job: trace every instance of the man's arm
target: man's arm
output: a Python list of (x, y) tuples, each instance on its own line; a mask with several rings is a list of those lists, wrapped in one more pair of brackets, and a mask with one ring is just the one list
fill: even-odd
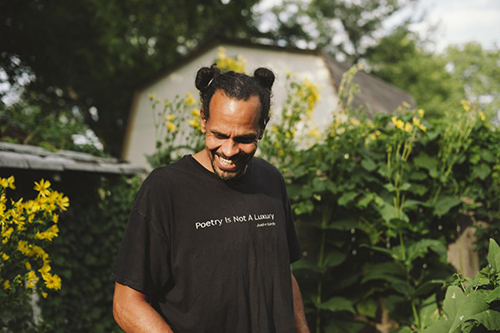
[(127, 286), (115, 282), (115, 287), (113, 303), (113, 314), (116, 321), (125, 332), (156, 332), (173, 333), (170, 327), (163, 319), (150, 305), (147, 301), (145, 295)]
[(305, 316), (303, 303), (302, 298), (298, 284), (293, 274), (291, 275), (292, 283), (293, 302), (294, 310), (294, 318), (296, 330), (297, 333), (310, 333), (307, 324)]

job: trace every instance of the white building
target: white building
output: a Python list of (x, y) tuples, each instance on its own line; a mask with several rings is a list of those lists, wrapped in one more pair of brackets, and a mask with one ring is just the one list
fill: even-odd
[[(177, 63), (161, 72), (137, 88), (133, 99), (122, 152), (122, 159), (149, 169), (145, 155), (151, 155), (155, 150), (155, 137), (154, 124), (149, 94), (155, 94), (156, 98), (173, 100), (176, 95), (183, 96), (189, 91), (196, 97), (198, 93), (194, 84), (196, 73), (200, 68), (205, 66), (209, 67), (214, 61), (219, 47), (225, 48), (227, 57), (234, 57), (241, 55), (247, 60), (246, 71), (252, 73), (257, 67), (265, 67), (270, 69), (276, 74), (276, 80), (273, 86), (273, 94), (272, 109), (280, 111), (285, 99), (285, 80), (287, 71), (291, 71), (299, 79), (307, 78), (312, 82), (319, 84), (321, 97), (312, 116), (313, 122), (320, 126), (329, 124), (332, 119), (333, 112), (338, 111), (338, 90), (343, 73), (349, 69), (348, 65), (340, 63), (331, 57), (318, 50), (306, 50), (288, 47), (281, 47), (257, 44), (246, 41), (216, 40), (193, 51)], [(404, 101), (414, 106), (414, 100), (409, 94), (373, 76), (359, 71), (354, 80), (360, 87), (361, 91), (355, 98), (353, 102), (354, 107), (362, 105), (371, 112), (392, 112)]]

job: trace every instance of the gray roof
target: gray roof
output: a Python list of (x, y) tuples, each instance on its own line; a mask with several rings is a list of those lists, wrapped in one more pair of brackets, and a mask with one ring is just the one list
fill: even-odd
[[(354, 77), (353, 82), (359, 85), (360, 90), (355, 96), (352, 102), (352, 107), (357, 108), (361, 106), (365, 107), (370, 115), (381, 112), (384, 113), (392, 113), (404, 102), (408, 103), (413, 108), (417, 105), (410, 94), (372, 75), (359, 71)], [(350, 66), (345, 63), (340, 63), (330, 56), (324, 55), (325, 60), (333, 79), (335, 87), (338, 91), (344, 73), (349, 70)]]
[(131, 175), (147, 172), (144, 168), (121, 162), (114, 158), (107, 158), (97, 157), (90, 154), (72, 151), (60, 150), (55, 153), (41, 147), (34, 146), (0, 142), (0, 168), (26, 169), (37, 170), (46, 170), (63, 172), (64, 171), (71, 171), (101, 173)]

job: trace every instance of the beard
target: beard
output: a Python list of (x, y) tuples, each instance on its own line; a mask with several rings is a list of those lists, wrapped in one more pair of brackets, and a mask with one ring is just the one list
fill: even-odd
[[(222, 154), (215, 151), (211, 151), (210, 158), (211, 163), (214, 173), (221, 179), (225, 181), (238, 179), (245, 174), (249, 163), (254, 154), (248, 154), (241, 152), (231, 158), (226, 157)], [(237, 166), (231, 170), (222, 169), (216, 160), (221, 157), (232, 161)]]

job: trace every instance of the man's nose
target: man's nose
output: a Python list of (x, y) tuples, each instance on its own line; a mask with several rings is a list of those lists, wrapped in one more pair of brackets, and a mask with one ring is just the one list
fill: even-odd
[(227, 157), (231, 157), (239, 153), (239, 148), (237, 143), (232, 140), (225, 140), (224, 144), (222, 146), (222, 153)]

